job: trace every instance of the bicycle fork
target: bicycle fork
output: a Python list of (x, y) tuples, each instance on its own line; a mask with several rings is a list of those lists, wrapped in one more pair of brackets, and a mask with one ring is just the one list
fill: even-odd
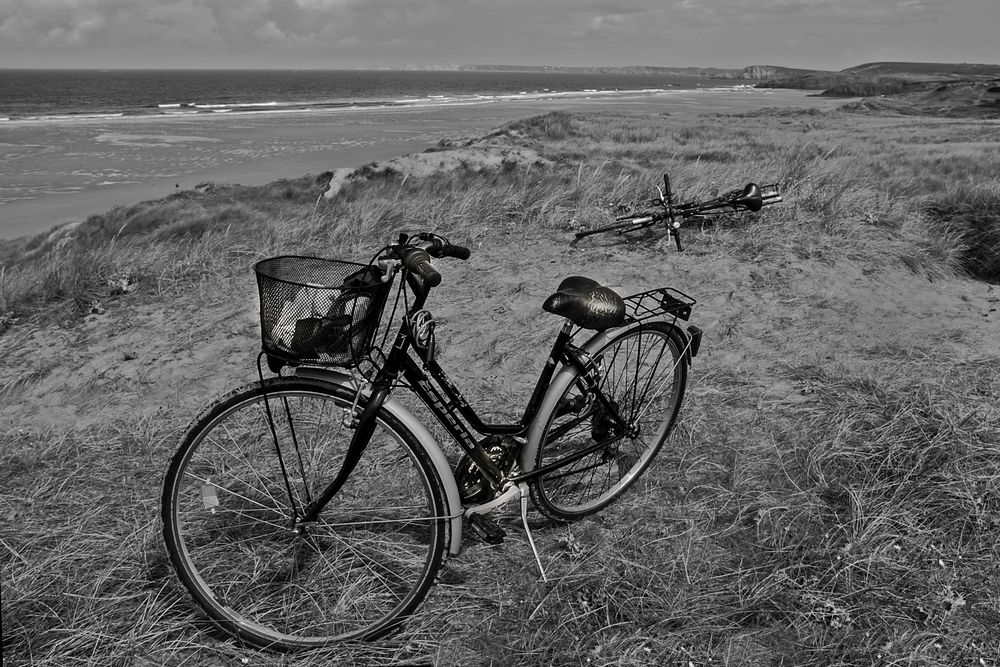
[[(326, 505), (340, 490), (356, 467), (369, 443), (376, 427), (376, 416), (391, 391), (391, 386), (383, 386), (372, 392), (360, 416), (355, 419), (354, 415), (358, 404), (357, 398), (349, 416), (345, 414), (345, 420), (352, 420), (349, 426), (355, 429), (338, 475), (303, 509), (302, 515), (295, 528), (315, 522)], [(358, 388), (358, 398), (363, 390)]]

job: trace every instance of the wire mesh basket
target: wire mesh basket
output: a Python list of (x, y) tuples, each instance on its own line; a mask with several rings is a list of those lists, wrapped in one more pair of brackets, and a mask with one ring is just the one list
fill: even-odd
[(259, 289), (262, 348), (275, 372), (283, 363), (354, 367), (364, 361), (370, 351), (391, 284), (383, 281), (379, 267), (343, 261), (301, 256), (279, 256), (259, 261), (254, 267)]

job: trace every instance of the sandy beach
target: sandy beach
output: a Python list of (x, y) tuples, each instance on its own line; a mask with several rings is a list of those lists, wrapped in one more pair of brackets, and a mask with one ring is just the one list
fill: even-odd
[(445, 139), (480, 134), (511, 120), (555, 110), (591, 110), (603, 108), (675, 115), (730, 112), (760, 108), (796, 106), (830, 109), (844, 100), (819, 98), (794, 90), (716, 90), (700, 89), (645, 96), (579, 98), (390, 109), (341, 110), (320, 112), (200, 115), (196, 117), (145, 117), (43, 122), (4, 122), (0, 127), (0, 238), (14, 238), (34, 234), (124, 205), (160, 198), (208, 181), (256, 185), (344, 167), (352, 167), (426, 149)]

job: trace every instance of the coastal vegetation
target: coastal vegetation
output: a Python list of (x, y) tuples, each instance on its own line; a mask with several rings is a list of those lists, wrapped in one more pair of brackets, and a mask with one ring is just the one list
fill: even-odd
[[(0, 399), (7, 407), (0, 442), (0, 565), (3, 571), (3, 648), (5, 664), (254, 665), (400, 664), (783, 665), (877, 664), (990, 665), (1000, 659), (1000, 368), (1000, 181), (1000, 124), (995, 120), (904, 115), (857, 105), (828, 113), (790, 109), (680, 120), (665, 114), (551, 113), (508, 124), (484, 137), (457, 138), (434, 149), (465, 154), (465, 166), (421, 177), (373, 164), (332, 198), (324, 197), (331, 174), (302, 176), (255, 188), (217, 183), (91, 217), (73, 228), (8, 243), (0, 251)], [(540, 303), (564, 276), (584, 273), (626, 292), (671, 284), (698, 299), (691, 321), (706, 331), (678, 432), (635, 490), (603, 514), (564, 528), (537, 521), (535, 532), (552, 582), (541, 584), (512, 510), (506, 543), (489, 547), (470, 540), (432, 592), (425, 609), (399, 636), (288, 657), (241, 647), (215, 632), (175, 581), (159, 539), (159, 486), (177, 438), (193, 415), (221, 390), (254, 378), (257, 338), (252, 263), (275, 254), (313, 254), (365, 261), (386, 239), (403, 229), (436, 231), (474, 249), (469, 262), (439, 262), (445, 282), (431, 297), (443, 361), (475, 405), (503, 411), (524, 401), (543, 346), (559, 323), (542, 318)], [(778, 184), (786, 201), (756, 214), (685, 229), (685, 252), (677, 253), (662, 233), (572, 241), (572, 232), (607, 220), (613, 204), (647, 198), (666, 171), (681, 199), (712, 196), (752, 181)], [(530, 148), (545, 164), (509, 162), (499, 169), (477, 169), (475, 151), (481, 146)]]

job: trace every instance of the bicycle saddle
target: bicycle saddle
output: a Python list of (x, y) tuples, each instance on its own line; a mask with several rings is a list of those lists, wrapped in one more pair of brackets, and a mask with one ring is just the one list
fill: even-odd
[(744, 207), (753, 212), (759, 211), (763, 205), (762, 194), (759, 187), (753, 183), (748, 183), (733, 203)]
[(543, 310), (567, 318), (582, 328), (600, 331), (623, 324), (625, 320), (625, 306), (621, 297), (614, 291), (589, 278), (578, 276), (571, 276), (563, 280), (559, 285), (556, 292), (548, 297), (543, 304)]

